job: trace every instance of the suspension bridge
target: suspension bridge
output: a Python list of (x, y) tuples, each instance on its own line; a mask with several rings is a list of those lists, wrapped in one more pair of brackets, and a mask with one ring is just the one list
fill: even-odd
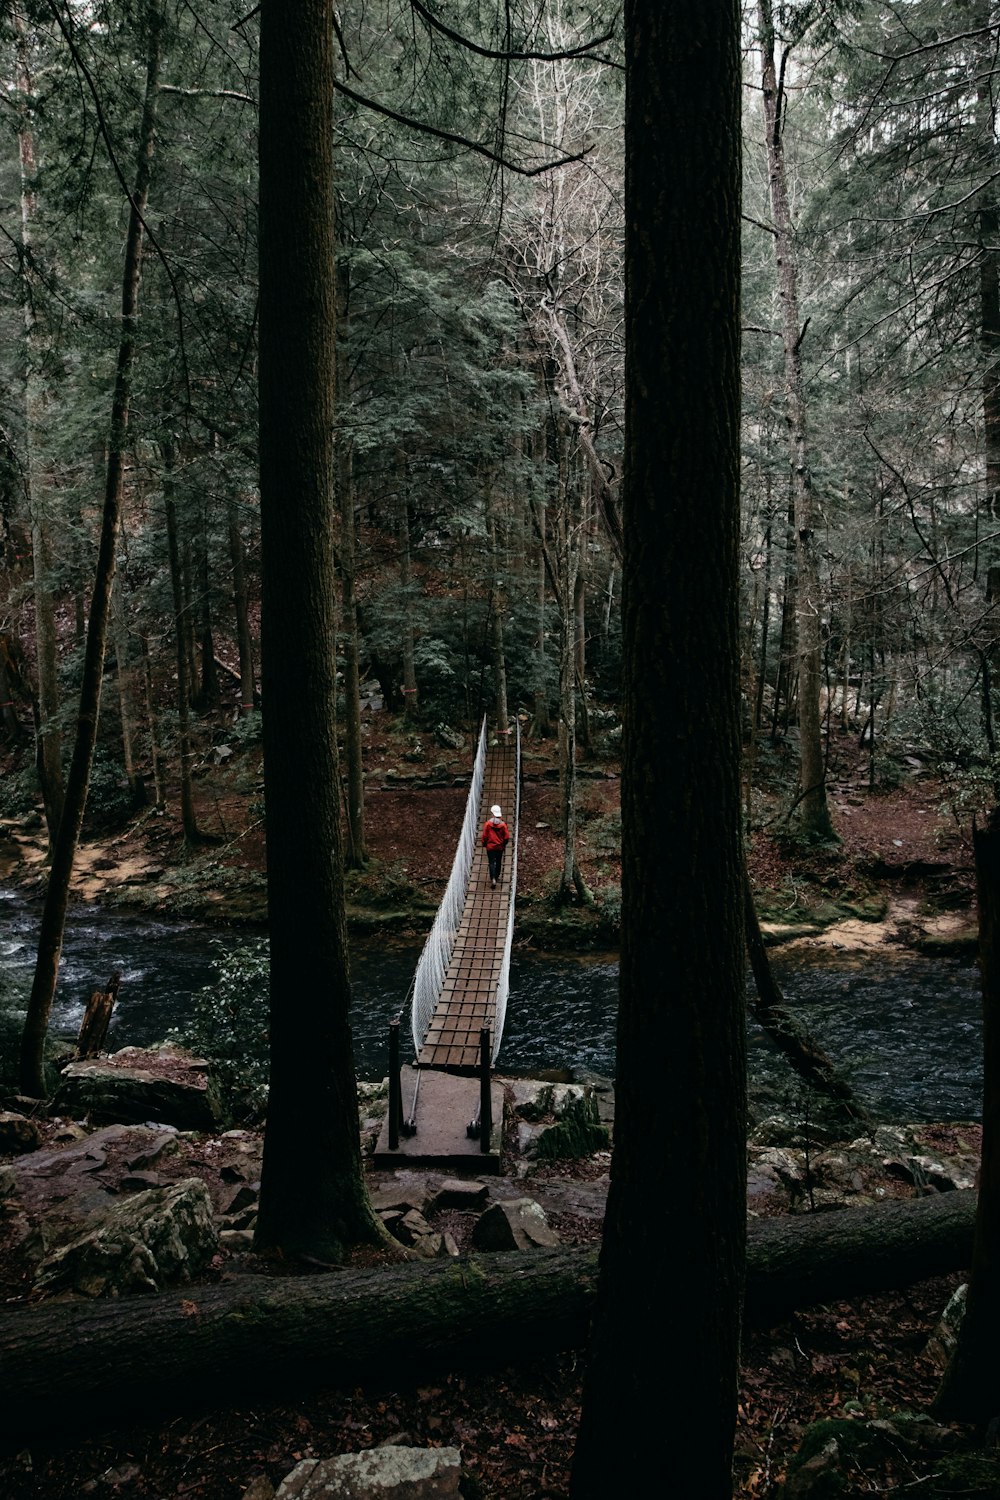
[[(498, 1171), (504, 1093), (491, 1074), (501, 1043), (507, 1005), (517, 872), (520, 780), (520, 729), (489, 739), (485, 719), (480, 732), (464, 819), (448, 884), (419, 960), (408, 999), (414, 1062), (404, 1066), (400, 1060), (402, 1016), (389, 1027), (389, 1110), (376, 1148), (375, 1165), (407, 1164)], [(510, 833), (499, 880), (493, 888), (479, 837), (493, 805), (500, 805)]]

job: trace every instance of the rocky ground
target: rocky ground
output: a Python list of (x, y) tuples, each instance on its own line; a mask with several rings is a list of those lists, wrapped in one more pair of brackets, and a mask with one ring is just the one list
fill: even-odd
[[(580, 1357), (560, 1351), (524, 1364), (512, 1348), (502, 1368), (435, 1371), (420, 1383), (392, 1379), (356, 1390), (310, 1390), (283, 1401), (230, 1402), (225, 1391), (196, 1411), (150, 1411), (144, 1422), (117, 1426), (113, 1410), (89, 1436), (62, 1435), (59, 1412), (45, 1441), (18, 1450), (15, 1434), (0, 1460), (0, 1495), (9, 1500), (190, 1495), (209, 1500), (264, 1500), (299, 1461), (394, 1444), (460, 1449), (469, 1494), (513, 1500), (566, 1496), (579, 1399)], [(734, 1493), (740, 1497), (880, 1493), (1000, 1496), (1000, 1480), (992, 1455), (967, 1467), (970, 1434), (899, 1422), (899, 1411), (926, 1412), (941, 1368), (927, 1341), (959, 1280), (955, 1275), (901, 1291), (813, 1309), (746, 1338)], [(966, 951), (975, 940), (968, 818), (956, 817), (949, 788), (917, 766), (898, 789), (870, 795), (863, 768), (845, 756), (833, 796), (840, 848), (805, 848), (764, 814), (747, 851), (758, 901), (770, 940), (825, 945), (852, 962), (923, 951)], [(180, 1181), (204, 1184), (209, 1253), (198, 1275), (219, 1281), (257, 1268), (250, 1243), (260, 1144), (257, 1134), (95, 1123), (75, 1109), (11, 1129), (0, 1165), (7, 1208), (0, 1224), (0, 1284), (8, 1304), (74, 1294), (38, 1284), (38, 1265), (84, 1213), (146, 1193), (167, 1193)], [(159, 911), (245, 921), (261, 915), (263, 855), (258, 781), (248, 767), (223, 765), (199, 780), (199, 820), (218, 842), (182, 855), (174, 813), (149, 813), (122, 826), (92, 826), (77, 865), (76, 897), (88, 901), (119, 900)], [(975, 1173), (978, 1127), (913, 1127), (847, 1140), (801, 1141), (790, 1122), (762, 1123), (749, 1147), (751, 1215), (853, 1212), (868, 1202), (966, 1188)], [(421, 931), (445, 881), (464, 802), (467, 753), (438, 749), (426, 735), (419, 748), (375, 734), (369, 746), (368, 831), (374, 867), (350, 885), (355, 924)], [(599, 900), (594, 913), (559, 908), (552, 899), (561, 846), (551, 745), (526, 749), (518, 920), (519, 939), (540, 946), (606, 944), (614, 937), (619, 769), (612, 760), (584, 767), (580, 859)], [(506, 1138), (504, 1172), (487, 1183), (487, 1205), (530, 1197), (562, 1244), (597, 1242), (609, 1167), (606, 1150), (577, 1161), (538, 1162), (513, 1130)], [(422, 1254), (468, 1250), (484, 1207), (447, 1206), (439, 1176), (411, 1181), (372, 1171), (369, 1185), (397, 1229), (411, 1212), (424, 1219)], [(7, 811), (0, 825), (0, 879), (30, 889), (44, 881), (44, 846), (38, 817)], [(822, 1429), (813, 1477), (787, 1477), (819, 1420), (849, 1423), (866, 1440), (851, 1447), (839, 1427)], [(361, 1128), (374, 1132), (378, 1100), (364, 1099)]]
[[(387, 1380), (363, 1388), (296, 1391), (285, 1402), (218, 1399), (193, 1411), (175, 1407), (120, 1426), (109, 1411), (106, 1430), (74, 1437), (54, 1412), (50, 1436), (0, 1458), (0, 1493), (8, 1500), (67, 1500), (78, 1495), (266, 1500), (298, 1464), (389, 1444), (458, 1451), (469, 1494), (516, 1499), (566, 1496), (579, 1398), (580, 1366), (574, 1352), (517, 1362), (514, 1348), (500, 1369), (428, 1370), (425, 1380)], [(251, 1242), (262, 1144), (256, 1131), (190, 1132), (168, 1125), (94, 1125), (65, 1114), (29, 1121), (10, 1110), (0, 1118), (0, 1285), (7, 1306), (82, 1295), (139, 1296), (176, 1281), (220, 1282), (276, 1267), (254, 1255)], [(815, 1490), (793, 1477), (785, 1495), (884, 1492), (918, 1483), (921, 1495), (1000, 1494), (1000, 1488), (970, 1490), (965, 1469), (960, 1488), (934, 1488), (943, 1462), (967, 1456), (969, 1434), (923, 1421), (914, 1434), (897, 1413), (925, 1411), (939, 1377), (941, 1353), (927, 1342), (959, 1280), (957, 1274), (902, 1291), (804, 1311), (773, 1328), (748, 1334), (739, 1419), (736, 1495), (777, 1495), (797, 1450), (817, 1419), (850, 1422), (866, 1434), (859, 1461), (826, 1454)], [(599, 1241), (610, 1157), (606, 1148), (577, 1160), (541, 1160), (538, 1141), (567, 1108), (585, 1108), (591, 1120), (614, 1121), (611, 1087), (557, 1089), (510, 1080), (501, 1175), (449, 1182), (441, 1172), (368, 1170), (373, 1202), (408, 1253), (435, 1257), (553, 1243), (584, 1246)], [(802, 1126), (780, 1116), (761, 1122), (748, 1146), (750, 1216), (862, 1211), (867, 1203), (968, 1189), (974, 1181), (980, 1143), (977, 1125), (882, 1127), (849, 1141), (803, 1139)], [(205, 1085), (197, 1064), (170, 1052), (144, 1056), (130, 1049), (126, 1069), (198, 1089)], [(151, 1234), (152, 1260), (134, 1254), (135, 1224), (177, 1211), (177, 1193), (192, 1201), (177, 1232)], [(373, 1148), (385, 1102), (381, 1089), (364, 1085), (359, 1105), (363, 1139)], [(114, 1255), (94, 1248), (94, 1225), (112, 1214)], [(828, 1488), (846, 1466), (852, 1488)]]

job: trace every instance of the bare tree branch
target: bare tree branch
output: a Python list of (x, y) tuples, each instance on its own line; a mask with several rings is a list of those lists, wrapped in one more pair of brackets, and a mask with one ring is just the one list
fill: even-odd
[(590, 57), (610, 67), (621, 69), (623, 65), (605, 57), (594, 57), (594, 49), (614, 39), (613, 31), (572, 48), (553, 52), (494, 49), (485, 47), (449, 27), (436, 16), (432, 14), (420, 0), (410, 0), (411, 7), (425, 22), (428, 26), (459, 46), (477, 55), (491, 60), (552, 62), (581, 57)]
[(472, 151), (519, 175), (526, 177), (535, 177), (558, 167), (584, 160), (593, 148), (589, 145), (579, 152), (564, 156), (529, 167), (517, 163), (494, 151), (491, 147), (456, 132), (452, 132), (406, 115), (359, 94), (340, 81), (335, 81), (334, 86), (337, 91), (357, 104), (417, 132), (450, 142)]

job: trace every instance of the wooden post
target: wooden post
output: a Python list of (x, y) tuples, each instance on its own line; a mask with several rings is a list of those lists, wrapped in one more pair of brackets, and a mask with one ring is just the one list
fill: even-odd
[(482, 1026), (481, 1032), (480, 1075), (480, 1151), (486, 1153), (490, 1152), (492, 1123), (491, 1112), (491, 1034), (489, 1026)]
[(399, 1146), (400, 1124), (402, 1113), (399, 1038), (400, 1021), (398, 1017), (389, 1023), (389, 1093), (388, 1144), (390, 1150), (397, 1150)]

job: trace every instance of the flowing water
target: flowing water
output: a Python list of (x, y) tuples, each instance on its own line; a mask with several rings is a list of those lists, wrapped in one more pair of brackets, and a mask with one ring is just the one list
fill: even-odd
[[(978, 975), (974, 966), (955, 960), (913, 959), (904, 964), (869, 961), (848, 969), (813, 962), (792, 968), (777, 961), (775, 969), (790, 1007), (844, 1071), (862, 1100), (882, 1119), (978, 1119), (981, 1107), (981, 1029)], [(106, 910), (74, 908), (68, 918), (52, 1031), (76, 1036), (87, 997), (117, 969), (123, 971), (120, 998), (109, 1032), (110, 1048), (161, 1041), (170, 1027), (183, 1025), (192, 994), (214, 980), (213, 956), (248, 943), (244, 934), (125, 916)], [(571, 1067), (614, 1076), (618, 967), (615, 959), (525, 955), (513, 959), (506, 1028), (497, 1067), (508, 1072)], [(352, 947), (356, 1060), (359, 1077), (378, 1078), (386, 1071), (386, 1025), (404, 1006), (420, 946), (381, 939)], [(0, 890), (0, 976), (25, 989), (33, 968), (39, 911), (14, 892)], [(777, 1096), (795, 1089), (787, 1067), (753, 1021), (748, 1034), (754, 1084)], [(665, 1086), (684, 1062), (662, 1038)]]

